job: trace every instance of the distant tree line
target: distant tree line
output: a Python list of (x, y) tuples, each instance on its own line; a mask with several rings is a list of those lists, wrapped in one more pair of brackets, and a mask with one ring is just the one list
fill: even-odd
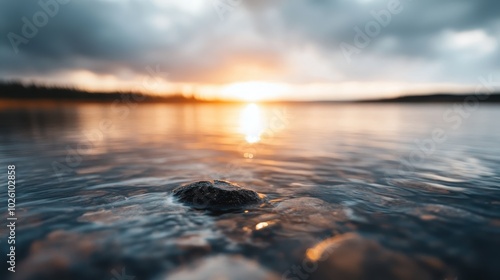
[(193, 102), (200, 101), (193, 97), (187, 97), (181, 94), (160, 96), (143, 94), (144, 93), (122, 91), (124, 92), (90, 92), (72, 87), (50, 86), (33, 84), (24, 84), (20, 82), (14, 81), (12, 82), (0, 82), (0, 99), (31, 100), (49, 100), (72, 101), (106, 102), (112, 102), (115, 100), (119, 100), (129, 98), (139, 99), (143, 102)]
[(483, 96), (477, 101), (488, 103), (500, 103), (500, 93), (477, 95), (472, 93), (470, 94), (440, 94), (422, 95), (418, 95), (404, 96), (395, 98), (370, 100), (362, 101), (361, 102), (389, 103), (444, 103), (467, 102), (467, 98), (475, 96)]

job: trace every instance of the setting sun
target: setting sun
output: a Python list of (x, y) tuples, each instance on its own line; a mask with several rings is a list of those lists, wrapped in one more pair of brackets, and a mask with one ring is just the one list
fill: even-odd
[(287, 86), (283, 84), (267, 82), (240, 82), (227, 85), (222, 90), (222, 94), (223, 98), (230, 99), (234, 99), (241, 100), (249, 102), (253, 102), (265, 100), (272, 100), (277, 98), (283, 94), (287, 91)]

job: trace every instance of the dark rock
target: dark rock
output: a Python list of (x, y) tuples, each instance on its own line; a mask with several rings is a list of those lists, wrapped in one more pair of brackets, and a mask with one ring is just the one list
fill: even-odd
[(173, 194), (176, 197), (182, 202), (197, 209), (205, 209), (215, 211), (237, 210), (249, 205), (261, 203), (263, 198), (255, 191), (243, 188), (235, 184), (225, 181), (215, 180), (213, 181), (201, 181), (182, 186), (174, 189)]

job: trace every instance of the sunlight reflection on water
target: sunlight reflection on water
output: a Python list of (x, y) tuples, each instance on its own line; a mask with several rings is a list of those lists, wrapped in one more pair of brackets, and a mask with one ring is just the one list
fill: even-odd
[[(448, 128), (440, 117), (446, 108), (438, 106), (357, 105), (290, 105), (286, 111), (294, 121), (282, 121), (281, 105), (191, 105), (139, 105), (125, 110), (105, 105), (81, 105), (68, 108), (61, 107), (0, 109), (0, 163), (4, 165), (14, 163), (19, 167), (20, 205), (24, 220), (16, 230), (21, 241), (19, 260), (23, 267), (35, 266), (41, 272), (55, 267), (36, 246), (41, 246), (62, 259), (70, 255), (68, 266), (84, 273), (101, 259), (109, 259), (111, 263), (128, 264), (131, 274), (154, 276), (171, 273), (174, 269), (214, 255), (230, 256), (234, 254), (249, 257), (263, 267), (279, 274), (305, 259), (307, 250), (323, 239), (351, 233), (357, 236), (341, 244), (345, 251), (376, 249), (378, 253), (401, 257), (392, 251), (405, 252), (405, 256), (426, 255), (445, 260), (447, 265), (463, 272), (494, 268), (500, 246), (500, 187), (500, 133), (496, 120), (500, 118), (498, 107), (482, 107), (457, 130), (449, 129), (447, 142), (436, 147), (434, 152), (402, 176), (397, 171), (403, 158), (416, 149), (415, 140), (428, 138), (434, 127)], [(240, 184), (266, 195), (269, 200), (265, 207), (216, 216), (192, 210), (173, 200), (168, 192), (181, 184), (202, 179), (218, 179), (228, 177)], [(85, 255), (70, 249), (77, 240), (93, 245)], [(69, 167), (60, 180), (53, 167), (55, 161)], [(102, 129), (103, 120), (111, 123), (110, 129)], [(0, 193), (0, 200), (6, 200), (6, 193)], [(0, 236), (6, 233), (5, 227), (0, 229)], [(58, 236), (70, 236), (58, 241)], [(108, 238), (91, 239), (103, 235)]]
[(251, 144), (259, 142), (261, 139), (261, 135), (263, 132), (265, 127), (264, 122), (264, 117), (260, 107), (254, 103), (247, 105), (242, 111), (240, 115), (240, 132), (244, 134), (246, 141)]

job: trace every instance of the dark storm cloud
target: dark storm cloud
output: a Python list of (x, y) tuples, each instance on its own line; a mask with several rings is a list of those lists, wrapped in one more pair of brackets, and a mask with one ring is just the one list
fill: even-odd
[[(3, 55), (9, 58), (15, 64), (7, 66), (9, 70), (17, 66), (21, 70), (28, 66), (24, 58), (30, 58), (29, 68), (42, 71), (56, 70), (60, 67), (65, 68), (79, 67), (82, 62), (95, 71), (107, 71), (106, 67), (113, 67), (122, 64), (133, 68), (136, 63), (145, 59), (148, 53), (153, 52), (159, 47), (166, 51), (178, 49), (179, 45), (174, 44), (170, 45), (164, 36), (176, 36), (183, 33), (188, 34), (182, 25), (175, 30), (176, 34), (153, 34), (145, 19), (154, 14), (154, 7), (140, 4), (135, 1), (130, 1), (123, 4), (107, 1), (79, 1), (75, 0), (65, 5), (61, 5), (58, 13), (50, 19), (47, 25), (39, 29), (39, 33), (26, 44), (22, 44), (18, 47), (22, 52), (16, 56), (6, 35), (3, 41), (4, 47)], [(41, 9), (36, 0), (27, 5), (11, 1), (2, 10), (2, 35), (12, 31), (22, 36), (22, 16), (30, 19), (33, 14)], [(17, 60), (21, 63), (16, 65)], [(8, 53), (4, 52), (8, 49)]]
[[(354, 26), (360, 26), (373, 19), (370, 12), (382, 10), (390, 0), (384, 1), (329, 1), (313, 0), (307, 1), (291, 0), (289, 1), (275, 1), (281, 4), (270, 6), (266, 9), (258, 9), (254, 10), (255, 22), (262, 31), (275, 32), (283, 32), (284, 30), (272, 28), (281, 22), (274, 22), (277, 18), (281, 19), (283, 27), (289, 28), (289, 35), (300, 35), (309, 39), (327, 44), (330, 43), (335, 46), (339, 42), (351, 39)], [(410, 38), (416, 36), (426, 36), (437, 33), (445, 29), (464, 30), (476, 28), (487, 28), (489, 23), (498, 20), (498, 12), (500, 12), (500, 3), (490, 0), (470, 1), (466, 0), (448, 1), (421, 1), (401, 0), (400, 2), (404, 9), (400, 16), (393, 16), (393, 21), (384, 30), (383, 35), (392, 35), (403, 38)], [(268, 17), (270, 9), (279, 17)]]
[[(244, 45), (235, 40), (231, 29), (223, 26), (212, 7), (203, 13), (193, 15), (177, 7), (160, 7), (148, 1), (84, 1), (74, 0), (65, 5), (60, 5), (58, 13), (50, 19), (47, 25), (39, 29), (38, 34), (27, 43), (19, 45), (19, 55), (15, 53), (8, 36), (11, 31), (22, 36), (23, 17), (32, 20), (32, 15), (41, 9), (37, 1), (31, 1), (27, 4), (13, 1), (2, 2), (0, 11), (1, 25), (0, 32), (3, 36), (0, 47), (0, 57), (3, 62), (0, 69), (4, 73), (40, 73), (83, 68), (98, 73), (112, 73), (118, 69), (127, 69), (137, 73), (145, 72), (145, 66), (160, 64), (163, 70), (169, 72), (171, 78), (181, 80), (194, 80), (207, 76), (222, 65), (229, 63), (231, 56), (243, 55), (260, 59), (275, 59), (276, 53), (262, 44), (251, 42)], [(163, 28), (155, 25), (155, 20), (164, 20), (167, 27)]]
[[(307, 47), (315, 49), (324, 59), (325, 65), (343, 74), (331, 81), (389, 78), (411, 81), (446, 82), (462, 82), (467, 77), (472, 81), (477, 75), (498, 70), (498, 64), (491, 62), (500, 56), (497, 42), (500, 37), (500, 2), (492, 0), (469, 0), (419, 1), (401, 0), (402, 12), (392, 16), (391, 20), (362, 52), (353, 56), (353, 63), (347, 63), (338, 45), (343, 42), (353, 44), (355, 25), (362, 29), (373, 17), (370, 12), (385, 9), (389, 0), (368, 1), (286, 0), (245, 0), (228, 13), (229, 20), (221, 21), (210, 3), (192, 1), (200, 9), (191, 9), (188, 4), (180, 5), (179, 1), (95, 0), (73, 0), (59, 6), (59, 12), (49, 20), (28, 43), (19, 45), (19, 54), (15, 53), (8, 36), (12, 32), (22, 36), (23, 16), (30, 20), (41, 8), (37, 1), (7, 1), (0, 3), (0, 74), (7, 76), (47, 75), (70, 70), (83, 69), (102, 74), (114, 74), (125, 69), (134, 73), (144, 73), (145, 66), (160, 64), (173, 81), (223, 82), (216, 74), (226, 68), (238, 58), (245, 57), (252, 61), (266, 61), (271, 66), (284, 65), (291, 53)], [(484, 39), (494, 46), (483, 55), (467, 60), (468, 52), (475, 54), (474, 46), (462, 49), (447, 49), (446, 40), (458, 33), (478, 30), (471, 39)], [(407, 72), (399, 71), (401, 66), (409, 63)]]
[[(366, 65), (364, 58), (374, 55), (379, 57), (389, 65), (392, 59), (416, 60), (421, 59), (427, 60), (432, 63), (443, 63), (443, 67), (450, 66), (446, 71), (455, 72), (453, 76), (444, 74), (436, 79), (453, 80), (454, 76), (460, 80), (465, 76), (475, 79), (479, 72), (484, 71), (489, 72), (498, 70), (498, 65), (491, 65), (492, 58), (498, 56), (499, 52), (498, 45), (488, 57), (477, 58), (475, 62), (463, 65), (457, 69), (460, 64), (461, 54), (443, 50), (443, 39), (447, 32), (465, 32), (475, 30), (480, 30), (495, 40), (500, 39), (500, 2), (491, 0), (470, 1), (466, 0), (448, 1), (419, 1), (401, 0), (402, 13), (392, 15), (389, 25), (383, 27), (379, 35), (375, 37), (367, 48), (355, 59), (353, 65), (346, 65), (343, 59), (332, 61), (332, 64), (340, 65), (348, 76), (358, 77), (363, 75), (361, 68), (370, 68), (369, 75), (374, 76), (386, 77), (386, 73), (380, 65)], [(268, 12), (259, 10), (255, 14), (255, 21), (261, 31), (271, 37), (280, 37), (287, 36), (289, 41), (299, 46), (313, 42), (326, 53), (339, 52), (339, 45), (343, 42), (353, 44), (355, 34), (354, 27), (358, 27), (363, 30), (366, 24), (374, 19), (372, 11), (378, 12), (385, 9), (390, 0), (384, 1), (326, 1), (318, 0), (306, 1), (281, 1), (282, 5), (270, 7)], [(274, 18), (265, 16), (274, 12), (280, 14), (286, 28), (280, 29), (272, 29)], [(392, 44), (388, 46), (384, 43), (390, 40)]]

